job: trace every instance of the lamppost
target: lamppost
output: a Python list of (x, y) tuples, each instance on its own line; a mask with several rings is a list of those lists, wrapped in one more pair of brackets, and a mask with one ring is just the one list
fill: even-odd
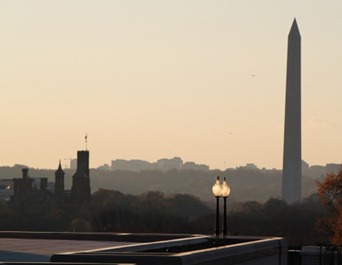
[(224, 206), (223, 223), (223, 229), (222, 233), (224, 237), (225, 236), (227, 235), (227, 213), (226, 208), (227, 208), (226, 204), (226, 200), (230, 193), (230, 188), (227, 183), (225, 176), (224, 179), (222, 186), (222, 192), (221, 196), (223, 197), (224, 201)]
[(215, 236), (219, 236), (219, 199), (222, 195), (222, 186), (219, 177), (217, 177), (216, 181), (212, 188), (212, 192), (213, 194), (216, 198), (216, 219), (215, 232)]

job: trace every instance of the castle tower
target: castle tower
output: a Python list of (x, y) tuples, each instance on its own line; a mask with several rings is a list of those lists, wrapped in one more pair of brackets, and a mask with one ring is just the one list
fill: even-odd
[(33, 192), (33, 179), (29, 177), (28, 172), (29, 169), (27, 168), (22, 168), (22, 178), (14, 178), (13, 181), (14, 185), (14, 189), (13, 200), (24, 200), (26, 196)]
[(89, 178), (89, 151), (78, 151), (77, 154), (77, 170), (82, 170)]
[(64, 196), (64, 179), (65, 173), (62, 168), (61, 165), (61, 161), (59, 161), (59, 165), (57, 170), (55, 172), (55, 196), (59, 198), (63, 198)]
[(284, 146), (283, 165), (282, 192), (282, 199), (286, 201), (289, 205), (301, 201), (301, 180), (302, 176), (301, 171), (301, 38), (297, 23), (295, 18), (288, 36), (287, 72), (286, 81), (286, 93), (285, 116)]
[(77, 154), (77, 169), (75, 174), (73, 175), (71, 195), (72, 202), (77, 203), (89, 203), (90, 201), (90, 197), (91, 191), (90, 187), (89, 164), (89, 151), (85, 150), (87, 151), (78, 151)]

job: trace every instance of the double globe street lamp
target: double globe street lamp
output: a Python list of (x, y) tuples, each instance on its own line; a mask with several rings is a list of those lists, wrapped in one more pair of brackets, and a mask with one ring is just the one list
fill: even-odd
[(230, 193), (230, 188), (227, 183), (226, 179), (225, 177), (222, 185), (218, 176), (216, 180), (216, 181), (212, 188), (212, 192), (216, 199), (216, 215), (215, 232), (215, 236), (219, 236), (219, 198), (223, 197), (224, 201), (224, 207), (223, 220), (223, 224), (222, 235), (225, 236), (227, 235), (227, 213), (226, 208), (227, 208), (226, 204), (226, 200)]

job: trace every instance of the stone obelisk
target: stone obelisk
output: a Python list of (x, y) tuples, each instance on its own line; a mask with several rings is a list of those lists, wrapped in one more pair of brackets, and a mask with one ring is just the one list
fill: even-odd
[(301, 37), (296, 20), (295, 18), (288, 36), (287, 72), (286, 81), (286, 93), (285, 116), (284, 145), (283, 167), (282, 190), (282, 199), (286, 201), (289, 205), (301, 201), (301, 183), (302, 179), (301, 166)]

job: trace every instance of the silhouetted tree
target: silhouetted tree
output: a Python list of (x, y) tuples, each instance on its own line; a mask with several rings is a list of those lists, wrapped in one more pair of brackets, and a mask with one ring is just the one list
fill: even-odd
[[(310, 198), (298, 204), (291, 205), (287, 205), (284, 201), (276, 199), (270, 199), (263, 205), (256, 203), (246, 202), (246, 206), (242, 205), (239, 210), (230, 212), (228, 219), (228, 230), (232, 234), (266, 236), (278, 236), (285, 237), (291, 247), (300, 246), (306, 244), (319, 244), (326, 241), (327, 239), (319, 234), (315, 229), (315, 221), (326, 214), (326, 211), (317, 200), (313, 200)], [(245, 210), (247, 207), (248, 211)]]
[(331, 243), (335, 244), (340, 245), (342, 244), (342, 168), (337, 174), (333, 173), (327, 174), (325, 179), (318, 183), (318, 193), (320, 197), (323, 204), (329, 209), (331, 213), (330, 217), (321, 218), (317, 223), (317, 226), (319, 230), (326, 233), (330, 237)]

